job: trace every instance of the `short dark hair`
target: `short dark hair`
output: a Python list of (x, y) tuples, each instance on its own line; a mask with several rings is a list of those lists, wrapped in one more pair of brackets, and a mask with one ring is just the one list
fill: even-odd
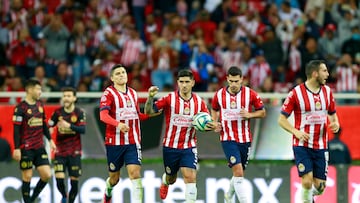
[(227, 76), (232, 75), (230, 76), (235, 76), (240, 75), (238, 76), (242, 77), (242, 73), (241, 69), (236, 66), (232, 66), (228, 69), (227, 74)]
[(37, 85), (41, 86), (41, 84), (38, 80), (32, 79), (30, 79), (26, 81), (25, 86), (26, 91), (29, 87), (30, 88), (33, 87)]
[(64, 87), (60, 90), (63, 92), (72, 92), (75, 97), (76, 95), (76, 89), (72, 87)]
[(116, 69), (120, 68), (124, 68), (126, 70), (125, 66), (121, 64), (116, 64), (111, 68), (110, 75), (111, 77), (112, 75)]
[(312, 60), (308, 62), (305, 68), (305, 73), (307, 78), (311, 78), (312, 73), (315, 71), (319, 71), (320, 67), (320, 65), (326, 63), (322, 60)]
[(178, 80), (180, 77), (190, 77), (190, 79), (194, 79), (193, 73), (189, 70), (187, 69), (182, 69), (184, 70), (180, 70), (177, 75)]

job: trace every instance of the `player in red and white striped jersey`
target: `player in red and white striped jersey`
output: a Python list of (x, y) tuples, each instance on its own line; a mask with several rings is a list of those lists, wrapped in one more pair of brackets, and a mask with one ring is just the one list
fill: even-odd
[[(216, 92), (212, 101), (212, 109), (211, 114), (214, 121), (220, 120), (221, 124), (220, 139), (224, 153), (228, 162), (228, 166), (232, 169), (232, 178), (230, 182), (230, 189), (225, 195), (225, 199), (227, 203), (230, 203), (235, 192), (240, 202), (245, 202), (249, 201), (246, 192), (246, 186), (244, 180), (244, 171), (247, 166), (252, 138), (252, 135), (250, 131), (250, 118), (261, 118), (265, 117), (266, 113), (263, 102), (257, 93), (248, 87), (242, 85), (243, 77), (242, 72), (237, 66), (232, 66), (228, 69), (227, 78), (228, 86), (222, 88)], [(251, 111), (253, 107), (255, 111)]]
[[(163, 156), (165, 171), (162, 177), (162, 183), (160, 189), (160, 195), (161, 199), (165, 199), (167, 195), (168, 186), (175, 183), (177, 176), (177, 172), (180, 170), (183, 176), (186, 187), (185, 196), (185, 202), (195, 202), (197, 197), (196, 178), (197, 155), (196, 140), (196, 133), (194, 127), (191, 125), (193, 116), (200, 112), (209, 112), (203, 99), (198, 95), (192, 92), (192, 88), (195, 84), (194, 77), (191, 71), (187, 70), (181, 70), (178, 74), (177, 85), (178, 83), (179, 90), (168, 94), (154, 103), (153, 99), (159, 88), (155, 86), (149, 87), (149, 96), (145, 105), (145, 113), (149, 114), (163, 110), (165, 115), (166, 129), (163, 144)], [(207, 130), (213, 130), (216, 126), (214, 122), (209, 122), (207, 125)]]
[[(328, 162), (328, 153), (327, 149), (328, 145), (327, 124), (330, 120), (330, 129), (334, 132), (339, 131), (339, 123), (335, 107), (335, 101), (330, 88), (325, 85), (327, 79), (329, 75), (327, 68), (324, 62), (320, 60), (311, 60), (306, 66), (305, 71), (307, 78), (305, 82), (295, 87), (288, 95), (282, 107), (281, 113), (278, 120), (280, 126), (293, 135), (293, 147), (295, 159), (299, 175), (302, 179), (302, 197), (304, 202), (312, 202), (313, 195), (320, 195), (324, 191), (325, 186)], [(294, 111), (295, 125), (293, 126), (287, 119)]]
[(109, 171), (109, 177), (106, 181), (106, 188), (104, 198), (104, 202), (107, 203), (111, 201), (112, 191), (113, 187), (118, 183), (120, 176), (120, 170), (125, 162), (129, 177), (132, 182), (133, 187), (131, 192), (132, 202), (138, 203), (142, 203), (142, 187), (140, 169), (141, 171), (141, 147), (140, 143), (141, 139), (140, 128), (140, 119), (146, 118), (147, 116), (139, 112), (138, 99), (136, 91), (126, 85), (128, 80), (126, 70), (122, 65), (114, 65), (110, 72), (110, 78), (113, 83), (113, 85), (106, 88), (100, 100), (100, 120), (106, 124), (106, 132), (105, 143), (106, 147)]

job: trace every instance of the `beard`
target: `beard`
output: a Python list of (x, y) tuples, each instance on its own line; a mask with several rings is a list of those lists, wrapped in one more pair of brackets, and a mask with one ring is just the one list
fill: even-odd
[(327, 84), (326, 83), (326, 79), (319, 77), (317, 77), (317, 81), (320, 86), (323, 85)]

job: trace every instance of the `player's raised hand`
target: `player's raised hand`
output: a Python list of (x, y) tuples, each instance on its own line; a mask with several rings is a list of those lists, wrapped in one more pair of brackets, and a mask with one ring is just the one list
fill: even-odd
[(148, 89), (149, 97), (154, 97), (158, 92), (159, 88), (156, 86), (152, 86)]

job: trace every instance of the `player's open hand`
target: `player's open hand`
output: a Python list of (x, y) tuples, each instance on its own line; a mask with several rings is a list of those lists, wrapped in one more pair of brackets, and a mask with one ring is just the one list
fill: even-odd
[(217, 122), (212, 121), (207, 123), (206, 124), (206, 125), (204, 129), (206, 130), (204, 131), (211, 131), (215, 130), (217, 126)]
[(249, 119), (251, 115), (245, 108), (242, 108), (240, 111), (240, 116), (245, 119)]
[(70, 128), (71, 124), (68, 122), (62, 119), (63, 120), (59, 120), (57, 124), (58, 127), (61, 128)]
[(129, 127), (129, 126), (124, 123), (119, 122), (121, 123), (118, 124), (118, 128), (119, 128), (121, 132), (126, 133), (128, 132), (130, 128)]
[(298, 131), (295, 132), (295, 134), (296, 138), (300, 140), (305, 141), (309, 140), (310, 136), (309, 134), (298, 130)]
[(340, 127), (340, 126), (338, 122), (331, 122), (329, 125), (329, 127), (332, 131), (333, 133), (337, 133), (339, 131)]
[(50, 148), (52, 151), (56, 151), (57, 148), (53, 140), (50, 140)]
[(154, 97), (158, 92), (159, 88), (156, 86), (152, 86), (148, 89), (149, 97)]
[(15, 149), (13, 152), (13, 159), (16, 161), (20, 161), (21, 157), (21, 150), (19, 149)]

